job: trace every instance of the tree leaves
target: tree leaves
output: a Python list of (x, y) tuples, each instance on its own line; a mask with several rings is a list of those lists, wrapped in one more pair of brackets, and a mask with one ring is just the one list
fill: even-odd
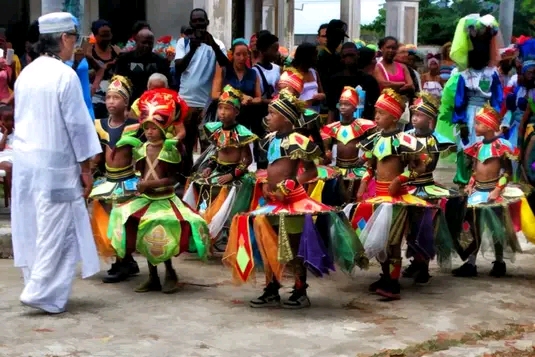
[[(500, 0), (421, 0), (419, 6), (418, 43), (421, 45), (442, 45), (447, 42), (452, 40), (457, 22), (463, 17), (469, 14), (475, 13), (479, 13), (480, 15), (491, 14), (499, 19), (499, 6)], [(524, 35), (531, 36), (535, 35), (535, 0), (515, 0), (515, 10), (513, 26), (513, 35), (516, 36)], [(383, 4), (376, 19), (370, 25), (362, 25), (361, 28), (366, 34), (374, 33), (377, 38), (383, 37), (385, 32), (386, 20), (386, 9)]]

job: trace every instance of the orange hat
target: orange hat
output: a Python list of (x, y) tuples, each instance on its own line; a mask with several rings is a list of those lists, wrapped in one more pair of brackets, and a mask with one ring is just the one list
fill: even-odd
[(142, 125), (147, 122), (151, 122), (156, 125), (164, 132), (178, 120), (182, 120), (187, 113), (188, 108), (184, 101), (178, 96), (178, 93), (166, 88), (159, 88), (153, 90), (147, 91), (140, 97), (138, 106), (141, 114), (139, 120)]
[(340, 97), (339, 102), (345, 101), (349, 102), (352, 106), (357, 107), (359, 103), (359, 98), (357, 93), (355, 89), (351, 87), (347, 86), (345, 86)]
[(302, 75), (294, 68), (289, 68), (284, 69), (286, 70), (281, 74), (279, 81), (279, 86), (281, 89), (289, 87), (296, 91), (299, 95), (302, 91), (304, 86), (304, 79)]
[(376, 102), (375, 107), (384, 110), (396, 118), (396, 120), (399, 120), (405, 110), (406, 102), (400, 95), (389, 88), (383, 90), (381, 95)]
[(485, 125), (491, 129), (495, 132), (499, 132), (502, 118), (499, 112), (496, 111), (491, 105), (487, 103), (475, 116), (475, 121)]

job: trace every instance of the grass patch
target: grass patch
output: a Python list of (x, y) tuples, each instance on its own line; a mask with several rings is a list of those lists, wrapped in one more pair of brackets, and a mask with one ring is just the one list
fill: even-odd
[[(466, 345), (474, 345), (481, 341), (492, 341), (516, 339), (520, 339), (524, 334), (535, 332), (535, 324), (531, 325), (508, 324), (506, 328), (499, 330), (485, 330), (477, 332), (457, 334), (453, 333), (452, 334), (444, 333), (438, 334), (436, 338), (425, 341), (419, 344), (410, 346), (404, 349), (392, 350), (385, 350), (368, 357), (421, 357), (428, 354), (447, 350), (451, 348)], [(519, 354), (506, 354), (509, 352), (499, 352), (501, 353), (487, 355), (490, 357), (522, 357), (525, 355)], [(533, 356), (535, 350), (527, 351), (525, 356)], [(513, 351), (516, 353), (523, 353), (519, 351)]]

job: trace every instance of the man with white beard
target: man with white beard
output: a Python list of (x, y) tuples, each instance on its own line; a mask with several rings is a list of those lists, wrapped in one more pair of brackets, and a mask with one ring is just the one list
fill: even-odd
[(79, 79), (73, 69), (63, 63), (73, 57), (75, 44), (79, 36), (73, 17), (68, 13), (50, 13), (38, 19), (40, 36), (36, 51), (42, 55), (30, 63), (21, 74), (15, 83), (15, 128), (13, 147), (12, 230), (15, 266), (22, 268), (25, 286), (20, 298), (23, 304), (52, 313), (64, 313), (75, 275), (77, 263), (82, 260), (82, 277), (86, 278), (99, 272), (100, 267), (84, 197), (88, 196), (92, 187), (90, 159), (101, 152), (101, 147), (90, 116), (85, 105)]

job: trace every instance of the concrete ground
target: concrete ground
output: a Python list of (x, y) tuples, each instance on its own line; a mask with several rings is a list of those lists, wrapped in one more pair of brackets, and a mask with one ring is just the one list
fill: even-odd
[[(262, 289), (262, 273), (258, 275), (258, 286), (233, 286), (227, 269), (215, 258), (204, 264), (187, 255), (174, 260), (181, 281), (181, 289), (175, 296), (158, 293), (136, 294), (132, 289), (147, 276), (147, 269), (141, 257), (136, 258), (142, 269), (140, 276), (120, 284), (108, 285), (100, 283), (108, 264), (102, 264), (103, 273), (87, 280), (76, 279), (67, 313), (55, 316), (45, 315), (20, 304), (19, 297), (22, 287), (20, 271), (14, 267), (11, 259), (0, 260), (0, 318), (5, 326), (0, 329), (0, 356), (5, 357), (198, 357), (205, 356), (220, 357), (337, 357), (352, 356), (397, 357), (428, 356), (434, 357), (463, 356), (512, 357), (535, 356), (535, 311), (532, 304), (535, 299), (535, 246), (524, 243), (525, 253), (518, 255), (515, 263), (508, 263), (509, 277), (498, 279), (488, 277), (492, 257), (479, 257), (480, 277), (472, 279), (454, 278), (433, 265), (431, 281), (425, 286), (414, 286), (411, 280), (403, 280), (402, 301), (382, 302), (374, 295), (367, 293), (367, 286), (377, 278), (380, 268), (375, 265), (350, 277), (338, 272), (325, 279), (309, 279), (312, 308), (298, 311), (275, 309), (250, 309), (246, 301), (259, 295)], [(287, 280), (283, 289), (284, 296), (289, 292), (292, 282)]]

